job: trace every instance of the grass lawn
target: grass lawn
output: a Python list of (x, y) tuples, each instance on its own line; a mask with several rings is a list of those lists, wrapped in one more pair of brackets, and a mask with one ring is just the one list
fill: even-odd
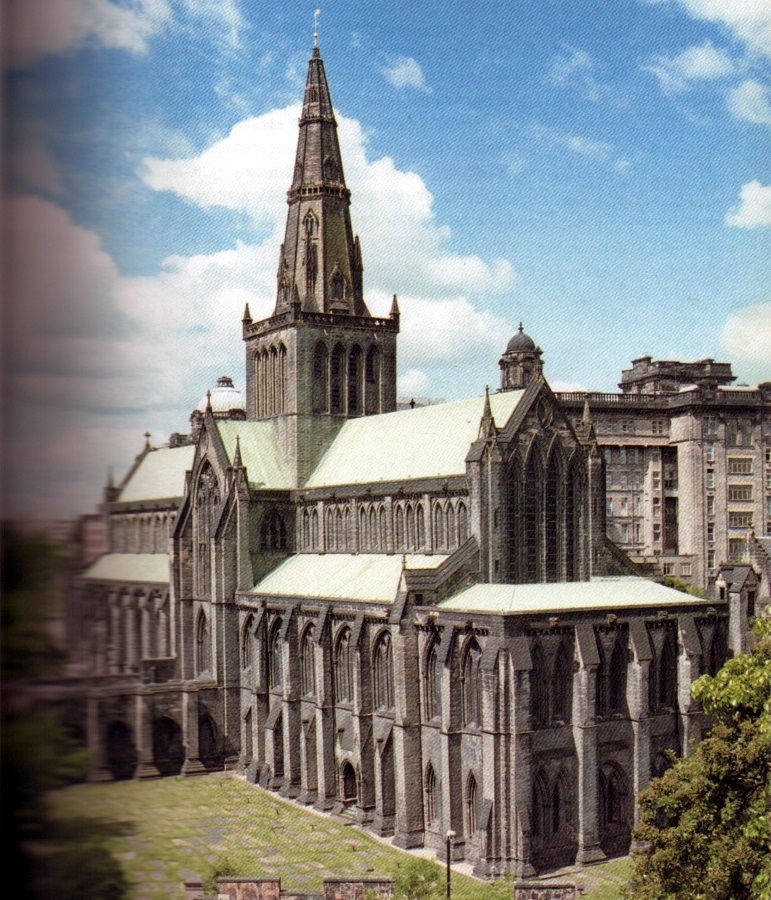
[[(193, 877), (207, 878), (214, 868), (226, 866), (234, 874), (262, 876), (280, 874), (283, 886), (308, 890), (320, 887), (323, 877), (364, 874), (395, 875), (408, 857), (351, 826), (309, 812), (228, 774), (74, 786), (51, 795), (50, 802), (55, 816), (103, 822), (108, 844), (135, 887), (133, 895), (138, 900), (166, 900), (183, 897), (182, 882)], [(628, 861), (616, 860), (601, 866), (592, 866), (568, 877), (592, 889), (583, 896), (594, 900), (610, 900), (618, 896), (617, 886), (627, 881)], [(503, 881), (488, 885), (453, 872), (453, 899), (458, 900), (497, 900), (511, 897), (511, 884)]]

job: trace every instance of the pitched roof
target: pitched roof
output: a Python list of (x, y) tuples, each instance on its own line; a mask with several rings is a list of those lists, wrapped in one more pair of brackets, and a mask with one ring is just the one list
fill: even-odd
[(177, 498), (183, 496), (185, 489), (185, 473), (192, 465), (195, 449), (192, 445), (173, 448), (161, 448), (149, 451), (130, 475), (128, 481), (121, 489), (117, 499), (121, 502), (136, 502), (148, 500)]
[(609, 612), (622, 608), (668, 606), (687, 606), (706, 601), (643, 578), (632, 576), (595, 577), (587, 582), (546, 583), (538, 584), (477, 584), (440, 603), (442, 609), (453, 611), (504, 613), (562, 612), (593, 609)]
[[(465, 460), (472, 442), (476, 439), (484, 407), (484, 396), (471, 399), (349, 420), (344, 425), (306, 484), (308, 488), (365, 483), (371, 483), (464, 475), (466, 471)], [(492, 412), (499, 427), (507, 422), (521, 399), (524, 391), (509, 391), (491, 395), (490, 400)]]
[(281, 455), (273, 423), (269, 421), (218, 420), (216, 424), (230, 462), (234, 459), (237, 438), (240, 445), (242, 463), (246, 468), (249, 485), (259, 488), (288, 489), (292, 487), (290, 476)]
[[(402, 555), (362, 554), (298, 554), (287, 559), (258, 583), (249, 593), (277, 597), (300, 597), (392, 603), (396, 597), (403, 568)], [(414, 555), (406, 555), (406, 569), (435, 569), (447, 559), (447, 555)]]
[(168, 554), (105, 554), (98, 559), (83, 573), (82, 578), (95, 581), (111, 581), (168, 584), (170, 579)]

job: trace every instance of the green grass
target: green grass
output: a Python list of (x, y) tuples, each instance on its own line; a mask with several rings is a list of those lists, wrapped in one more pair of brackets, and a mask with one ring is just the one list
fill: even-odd
[[(183, 897), (182, 882), (195, 876), (206, 879), (216, 867), (245, 876), (280, 876), (283, 886), (305, 890), (319, 888), (325, 876), (387, 875), (393, 877), (409, 856), (327, 816), (318, 816), (228, 774), (196, 777), (74, 786), (51, 795), (50, 802), (54, 816), (80, 819), (87, 823), (102, 822), (109, 848), (117, 858), (134, 886), (133, 897), (160, 900)], [(610, 900), (618, 895), (615, 886), (626, 882), (628, 861), (616, 860), (601, 866), (592, 866), (568, 877), (592, 890), (583, 896), (596, 900)], [(500, 900), (511, 897), (511, 883), (503, 881), (488, 885), (453, 872), (453, 897), (457, 900)]]

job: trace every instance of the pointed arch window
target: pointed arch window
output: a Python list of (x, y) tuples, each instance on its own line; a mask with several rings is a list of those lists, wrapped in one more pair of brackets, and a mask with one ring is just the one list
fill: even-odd
[(380, 412), (380, 399), (379, 395), (380, 383), (380, 355), (377, 346), (370, 346), (367, 352), (365, 367), (365, 412), (368, 414), (374, 414)]
[(336, 642), (334, 658), (335, 682), (335, 702), (351, 702), (353, 695), (353, 655), (351, 645), (351, 630), (346, 626), (341, 631)]
[(558, 649), (553, 668), (550, 687), (551, 709), (551, 721), (556, 724), (566, 724), (571, 722), (572, 714), (573, 651), (571, 647), (567, 641), (563, 640)]
[(195, 531), (197, 548), (196, 561), (196, 585), (198, 597), (209, 597), (211, 592), (212, 552), (212, 542), (217, 508), (220, 501), (218, 481), (211, 464), (207, 462), (202, 468), (197, 482), (195, 503), (196, 511)]
[(329, 353), (326, 345), (320, 342), (315, 346), (313, 361), (312, 402), (313, 412), (318, 413), (328, 412), (329, 406)]
[(376, 642), (373, 654), (374, 686), (374, 706), (375, 710), (383, 708), (390, 709), (394, 704), (393, 673), (392, 643), (390, 632), (384, 631), (379, 636)]
[(278, 617), (274, 622), (269, 633), (268, 646), (268, 678), (269, 688), (272, 689), (279, 687), (283, 682), (282, 646), (281, 635), (281, 630), (282, 620)]
[(316, 689), (315, 650), (313, 638), (314, 638), (315, 628), (311, 623), (305, 630), (302, 637), (300, 649), (301, 687), (302, 696), (315, 695)]
[(344, 278), (339, 268), (336, 265), (330, 277), (330, 296), (333, 301), (342, 301), (344, 298), (344, 293), (345, 285)]
[(433, 511), (433, 544), (434, 550), (439, 550), (444, 549), (445, 545), (444, 524), (444, 517), (442, 509), (440, 505), (436, 504)]
[(388, 550), (388, 539), (387, 518), (385, 508), (381, 505), (379, 512), (379, 531), (380, 535), (379, 540), (379, 550), (383, 552)]
[(464, 502), (460, 501), (458, 505), (457, 513), (458, 517), (458, 533), (459, 543), (462, 544), (468, 539), (468, 515), (467, 508)]
[(465, 725), (481, 725), (482, 690), (480, 665), (481, 661), (481, 651), (476, 640), (473, 636), (467, 643), (462, 656), (461, 673), (461, 688), (463, 717)]
[(657, 680), (655, 701), (654, 706), (667, 709), (675, 709), (677, 701), (677, 660), (676, 641), (671, 633), (667, 633), (662, 645), (660, 653), (656, 662), (656, 672)]
[(540, 644), (536, 643), (532, 651), (532, 668), (530, 674), (531, 696), (531, 713), (534, 724), (541, 725), (547, 724), (550, 718), (549, 703), (549, 683), (546, 660)]
[(560, 556), (561, 542), (560, 513), (563, 508), (561, 493), (561, 473), (559, 459), (557, 451), (553, 450), (549, 457), (546, 474), (544, 514), (545, 571), (546, 581), (555, 582), (560, 580)]
[(339, 344), (335, 346), (332, 354), (330, 370), (330, 412), (334, 414), (339, 414), (343, 413), (345, 366), (346, 355), (343, 346)]
[(446, 544), (448, 549), (452, 550), (455, 545), (456, 529), (456, 522), (455, 511), (451, 503), (448, 502), (446, 512)]
[(416, 516), (416, 549), (420, 550), (425, 548), (426, 544), (426, 538), (425, 515), (423, 504), (419, 502), (417, 505)]
[(303, 511), (302, 518), (302, 524), (303, 546), (305, 550), (310, 549), (311, 545), (310, 528), (310, 515), (307, 509)]
[(524, 529), (525, 575), (527, 583), (537, 583), (541, 581), (543, 569), (542, 565), (541, 546), (543, 534), (543, 468), (536, 452), (531, 452), (527, 465), (525, 474), (524, 497)]
[(432, 764), (430, 763), (426, 766), (424, 781), (424, 811), (425, 825), (430, 826), (436, 822), (438, 805), (437, 802), (437, 781), (435, 771)]
[(261, 550), (272, 552), (282, 551), (287, 549), (287, 530), (283, 519), (279, 513), (275, 510), (271, 510), (264, 515), (261, 526), (260, 541)]
[(319, 547), (319, 516), (318, 511), (314, 508), (311, 512), (311, 545), (314, 549)]
[(569, 468), (566, 488), (565, 507), (565, 572), (566, 580), (571, 581), (580, 580), (581, 564), (581, 544), (584, 518), (583, 511), (583, 473), (578, 463), (574, 461)]
[(441, 672), (438, 666), (438, 638), (434, 637), (430, 644), (424, 660), (423, 675), (423, 695), (424, 721), (430, 721), (439, 713), (440, 709)]
[(369, 545), (371, 550), (379, 550), (380, 548), (378, 540), (377, 515), (375, 508), (371, 507), (369, 511)]
[(242, 631), (241, 650), (242, 668), (247, 669), (253, 665), (253, 638), (252, 633), (253, 617), (249, 616), (245, 623)]
[(211, 672), (211, 633), (208, 618), (204, 610), (200, 610), (198, 616), (196, 626), (196, 642), (195, 669), (196, 675), (200, 675)]
[(608, 711), (612, 714), (625, 712), (626, 708), (627, 657), (626, 645), (620, 635), (614, 647), (610, 662), (608, 692)]
[(464, 824), (465, 828), (465, 836), (468, 841), (474, 835), (478, 828), (478, 813), (477, 782), (472, 772), (468, 777), (466, 785), (465, 808)]
[(408, 504), (406, 511), (406, 542), (408, 551), (414, 551), (416, 546), (415, 515), (412, 504)]
[(350, 349), (348, 361), (348, 414), (351, 416), (359, 415), (363, 412), (362, 393), (362, 350), (356, 345)]
[(395, 514), (395, 543), (394, 550), (398, 552), (404, 550), (404, 509), (400, 504), (396, 509)]
[(359, 512), (359, 543), (358, 545), (360, 550), (366, 550), (370, 549), (368, 530), (368, 518), (366, 509), (364, 507), (360, 507)]

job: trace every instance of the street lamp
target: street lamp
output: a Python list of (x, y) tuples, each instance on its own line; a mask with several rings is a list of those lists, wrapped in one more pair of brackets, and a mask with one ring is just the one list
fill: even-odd
[(456, 835), (456, 833), (452, 830), (448, 830), (446, 833), (446, 894), (447, 900), (450, 900), (451, 896), (451, 857), (452, 843)]

